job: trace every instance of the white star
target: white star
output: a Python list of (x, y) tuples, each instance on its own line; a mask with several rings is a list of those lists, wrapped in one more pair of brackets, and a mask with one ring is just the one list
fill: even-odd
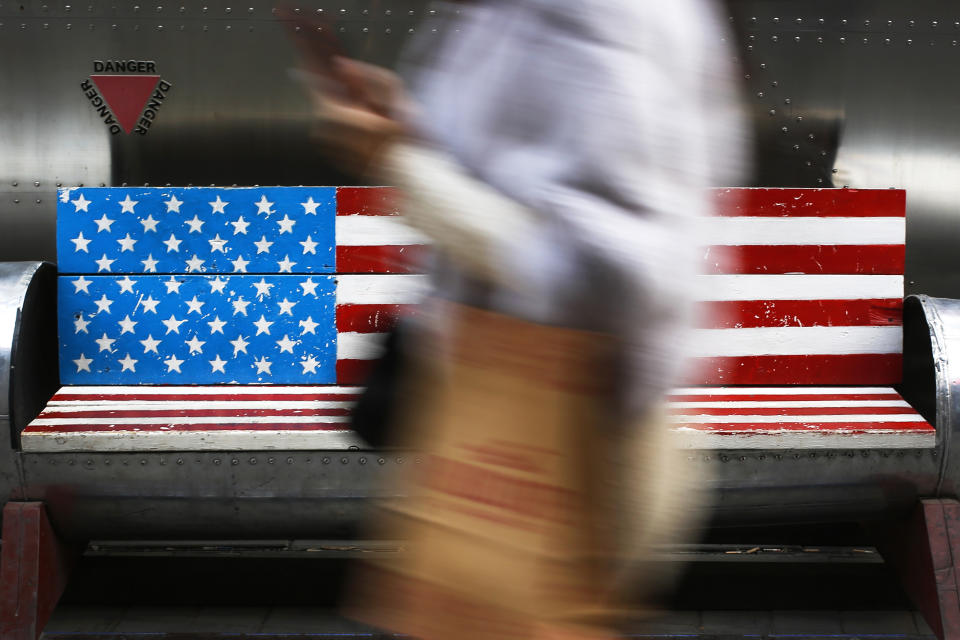
[(163, 282), (167, 289), (167, 294), (175, 293), (179, 295), (179, 288), (183, 283), (182, 281), (178, 281), (171, 275), (169, 280)]
[(184, 342), (190, 347), (189, 353), (192, 354), (197, 353), (202, 355), (202, 347), (205, 343), (205, 341), (200, 341), (195, 334), (192, 339)]
[(315, 330), (316, 327), (319, 326), (318, 323), (312, 321), (312, 317), (308, 316), (306, 320), (299, 321), (299, 325), (302, 329), (301, 335), (308, 333), (316, 335)]
[(164, 202), (167, 206), (167, 212), (174, 212), (181, 213), (179, 208), (183, 201), (178, 200), (175, 195), (171, 195), (170, 199)]
[(211, 373), (219, 371), (222, 373), (225, 373), (224, 367), (227, 361), (221, 359), (217, 353), (214, 360), (210, 360), (209, 363), (211, 365), (212, 369)]
[(92, 363), (92, 359), (86, 358), (82, 352), (79, 358), (72, 361), (77, 367), (77, 372), (84, 371), (90, 372), (90, 364)]
[(88, 205), (92, 202), (85, 199), (84, 195), (81, 193), (77, 199), (70, 202), (75, 206), (75, 212), (79, 212), (81, 209), (86, 212), (88, 212)]
[(128, 292), (134, 295), (133, 286), (137, 281), (132, 280), (127, 276), (123, 276), (125, 277), (121, 280), (116, 281), (116, 283), (120, 288), (120, 293)]
[(309, 279), (299, 284), (303, 291), (303, 296), (310, 294), (317, 297), (316, 288), (319, 283), (312, 281), (312, 278), (307, 278)]
[(293, 347), (300, 341), (293, 341), (289, 339), (288, 335), (285, 334), (281, 340), (276, 341), (276, 342), (280, 348), (280, 353), (286, 352), (293, 353)]
[(84, 320), (82, 312), (74, 319), (75, 327), (75, 334), (80, 332), (89, 333), (87, 327), (91, 322)]
[(312, 356), (314, 355), (310, 355), (309, 357), (301, 361), (300, 363), (303, 367), (303, 374), (309, 373), (316, 373), (316, 367), (321, 363)]
[(134, 328), (138, 321), (131, 320), (130, 316), (126, 315), (124, 319), (118, 322), (121, 328), (120, 336), (128, 332), (135, 333)]
[(267, 201), (265, 195), (262, 195), (260, 202), (254, 203), (258, 210), (257, 214), (262, 213), (269, 215), (274, 212), (270, 210), (274, 203)]
[(234, 348), (234, 358), (236, 358), (239, 352), (242, 351), (246, 354), (247, 352), (246, 348), (249, 344), (249, 342), (245, 341), (242, 335), (239, 335), (237, 339), (229, 342)]
[(84, 238), (82, 231), (81, 231), (76, 238), (69, 240), (75, 244), (75, 252), (83, 251), (84, 252), (89, 253), (88, 248), (87, 248), (91, 240)]
[(245, 301), (242, 296), (241, 296), (231, 303), (233, 307), (234, 311), (234, 316), (241, 312), (245, 317), (247, 314), (246, 308), (252, 302), (248, 301)]
[(101, 338), (95, 340), (99, 347), (99, 352), (105, 351), (112, 352), (112, 344), (117, 340), (108, 338), (107, 334), (104, 332)]
[(220, 251), (218, 252), (225, 253), (224, 249), (226, 244), (227, 244), (228, 240), (220, 238), (219, 233), (212, 239), (207, 240), (209, 241), (211, 248), (211, 252)]
[(270, 369), (272, 363), (264, 356), (259, 360), (255, 360), (254, 363), (257, 368), (257, 374), (265, 373), (272, 376)]
[(282, 220), (278, 220), (277, 223), (279, 226), (279, 234), (288, 233), (292, 233), (292, 229), (296, 221), (291, 219), (285, 214)]
[(186, 302), (188, 309), (187, 313), (194, 312), (198, 313), (198, 315), (202, 315), (201, 309), (205, 302), (198, 299), (196, 295), (195, 295), (192, 300)]
[(135, 213), (134, 208), (139, 201), (132, 201), (128, 193), (125, 199), (126, 200), (119, 202), (121, 209), (121, 213), (127, 212), (131, 213)]
[(94, 221), (98, 226), (98, 233), (104, 231), (111, 232), (111, 226), (115, 220), (109, 219), (105, 213), (101, 218)]
[(202, 233), (202, 227), (205, 222), (195, 215), (193, 219), (185, 222), (190, 228), (190, 233), (196, 232), (198, 233)]
[(255, 335), (259, 335), (263, 333), (270, 335), (269, 327), (274, 323), (271, 321), (267, 321), (262, 314), (259, 319), (253, 323), (257, 327), (257, 331)]
[(144, 346), (144, 352), (145, 354), (151, 351), (159, 355), (157, 347), (161, 342), (161, 340), (157, 340), (152, 338), (152, 333), (146, 339), (138, 341)]
[(156, 265), (158, 264), (158, 260), (153, 259), (151, 254), (149, 254), (147, 259), (140, 262), (144, 265), (144, 273), (151, 272), (156, 274)]
[(244, 260), (241, 255), (235, 260), (231, 261), (234, 268), (234, 272), (246, 273), (246, 268), (249, 263), (249, 261)]
[(170, 238), (162, 242), (167, 246), (167, 252), (179, 252), (179, 246), (182, 241), (177, 239), (174, 234), (171, 233)]
[(81, 275), (79, 279), (73, 281), (72, 283), (75, 287), (75, 293), (79, 293), (81, 290), (88, 294), (89, 294), (88, 286), (93, 282), (84, 278), (86, 277)]
[(279, 273), (292, 273), (292, 268), (297, 263), (289, 260), (289, 256), (286, 254), (284, 260), (278, 261)]
[(213, 280), (209, 280), (208, 283), (211, 288), (211, 293), (217, 292), (219, 293), (223, 293), (225, 285), (227, 284), (227, 280), (223, 280), (218, 276)]
[(216, 200), (208, 203), (212, 208), (212, 213), (225, 213), (224, 208), (229, 202), (222, 201), (218, 193)]
[(186, 319), (182, 320), (177, 320), (173, 314), (171, 314), (170, 318), (166, 320), (161, 321), (167, 328), (166, 334), (173, 332), (179, 334), (179, 326), (185, 322), (186, 322)]
[(129, 370), (135, 373), (135, 364), (139, 361), (131, 358), (129, 353), (127, 353), (125, 358), (117, 361), (122, 365), (121, 372)]
[(144, 234), (148, 231), (157, 231), (156, 226), (158, 221), (152, 218), (152, 214), (148, 214), (147, 218), (140, 220), (140, 222), (144, 228)]
[(312, 196), (305, 202), (300, 203), (304, 208), (305, 215), (316, 215), (316, 209), (321, 203), (314, 202)]
[(219, 316), (216, 316), (214, 321), (208, 321), (207, 323), (210, 327), (210, 331), (211, 335), (218, 332), (223, 334), (223, 326), (225, 326), (226, 322), (219, 319)]
[(198, 258), (197, 254), (193, 254), (192, 258), (185, 262), (187, 268), (187, 272), (198, 272), (203, 270), (203, 266), (204, 260)]
[(156, 307), (159, 303), (159, 301), (152, 298), (152, 295), (148, 295), (146, 299), (141, 298), (139, 303), (143, 308), (145, 313), (148, 312), (152, 312), (156, 315)]
[(310, 234), (305, 241), (299, 242), (303, 247), (303, 253), (304, 255), (308, 253), (316, 255), (316, 247), (319, 244), (313, 241), (312, 240)]
[(137, 241), (131, 237), (128, 232), (125, 237), (117, 240), (121, 247), (121, 253), (125, 251), (133, 251), (135, 245)]
[(113, 301), (107, 298), (105, 294), (103, 294), (100, 300), (95, 301), (95, 303), (98, 308), (98, 312), (104, 312), (108, 314), (110, 313), (110, 306), (112, 305)]
[(270, 288), (275, 285), (272, 283), (267, 283), (264, 278), (261, 278), (261, 281), (252, 284), (257, 290), (257, 296), (270, 296)]
[(101, 259), (94, 261), (98, 266), (98, 272), (103, 271), (111, 271), (111, 265), (115, 260), (107, 258), (105, 252)]
[(282, 301), (278, 303), (280, 310), (278, 315), (282, 315), (285, 313), (292, 316), (292, 308), (297, 302), (289, 302), (285, 297)]
[(247, 223), (241, 215), (237, 220), (229, 223), (234, 226), (234, 235), (247, 233), (247, 229), (250, 224), (248, 221)]
[(177, 359), (175, 355), (171, 355), (171, 356), (163, 361), (167, 366), (167, 371), (168, 373), (174, 370), (178, 373), (182, 373), (179, 366), (185, 361)]
[(264, 235), (262, 235), (261, 240), (253, 243), (257, 248), (257, 254), (264, 253), (270, 253), (270, 246), (275, 243), (267, 241)]

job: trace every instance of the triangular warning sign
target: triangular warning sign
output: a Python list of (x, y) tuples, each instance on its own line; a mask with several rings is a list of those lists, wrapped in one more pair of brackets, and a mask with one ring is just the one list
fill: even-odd
[(160, 75), (91, 75), (90, 77), (100, 92), (119, 123), (128, 134), (132, 131), (160, 79)]

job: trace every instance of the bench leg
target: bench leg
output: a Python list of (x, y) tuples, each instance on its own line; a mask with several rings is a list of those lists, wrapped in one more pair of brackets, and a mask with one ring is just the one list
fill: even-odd
[(897, 571), (907, 592), (940, 640), (960, 640), (960, 502), (953, 499), (925, 499), (920, 502), (909, 520), (886, 532), (880, 546), (883, 555)]
[(68, 575), (75, 556), (57, 538), (46, 515), (44, 504), (40, 502), (8, 502), (3, 511), (2, 538), (2, 554), (0, 558), (0, 638), (7, 640), (36, 640), (40, 635), (66, 585)]

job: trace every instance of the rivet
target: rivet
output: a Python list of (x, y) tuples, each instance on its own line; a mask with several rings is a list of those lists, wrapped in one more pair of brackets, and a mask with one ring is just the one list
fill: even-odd
[(72, 28), (72, 24), (67, 22), (66, 27), (67, 30), (71, 30)]
[(161, 31), (164, 29), (163, 25), (157, 25), (156, 28), (156, 30)]
[(235, 466), (239, 464), (239, 460), (235, 458), (232, 458), (231, 461), (231, 465)]
[(780, 22), (780, 18), (778, 17), (774, 17), (773, 20), (774, 23), (778, 23)]
[(799, 150), (800, 146), (796, 144), (791, 147), (795, 150)]
[(798, 122), (802, 122), (803, 118), (804, 117), (799, 115), (796, 117), (796, 121)]
[(771, 41), (776, 42), (778, 42), (779, 39), (777, 35), (773, 35), (772, 37), (771, 35)]
[(360, 465), (364, 465), (367, 463), (367, 459), (364, 457), (360, 457), (362, 458), (359, 458), (358, 462)]
[(398, 464), (402, 464), (404, 461), (403, 457), (397, 457), (396, 459), (396, 463)]
[(158, 5), (155, 10), (156, 10), (157, 13), (162, 12), (163, 8), (163, 6)]
[(254, 9), (253, 7), (249, 7), (247, 11), (247, 12), (251, 14), (254, 13)]
[(267, 462), (267, 463), (272, 465), (273, 464), (275, 463), (275, 458), (272, 457), (268, 457)]
[(746, 49), (748, 50), (746, 51), (753, 51), (754, 48), (753, 45), (747, 45)]
[(103, 463), (105, 466), (109, 466), (111, 465), (111, 461), (108, 457), (106, 460), (105, 458)]
[(186, 7), (184, 6), (180, 6), (178, 10), (180, 13), (184, 13), (186, 11)]
[(826, 156), (827, 154), (827, 152), (825, 151), (820, 151), (820, 156)]
[(415, 11), (413, 10), (409, 10), (408, 13), (408, 15), (412, 16), (415, 15)]
[(291, 465), (294, 463), (294, 459), (291, 457), (287, 457), (286, 459), (286, 463), (289, 465)]
[(347, 457), (341, 457), (340, 462), (345, 465), (348, 464), (349, 460)]
[(144, 466), (147, 464), (147, 460), (145, 459), (141, 459), (140, 462), (141, 465)]
[(891, 39), (889, 38), (885, 38), (884, 40), (884, 44), (888, 45), (891, 44)]
[(221, 464), (221, 460), (218, 458), (217, 458), (213, 460), (213, 464), (215, 465), (219, 465)]
[(841, 25), (847, 26), (848, 20), (846, 19), (841, 19)]
[(794, 39), (795, 42), (798, 43), (800, 42), (800, 36), (795, 36)]
[(71, 466), (75, 465), (75, 461), (74, 459), (70, 459), (68, 462), (69, 465)]
[(18, 181), (13, 181), (12, 184), (13, 187), (17, 187), (18, 185)]
[(749, 35), (748, 38), (749, 41), (755, 41), (756, 37), (755, 35)]
[(808, 160), (806, 162), (805, 160), (805, 165), (808, 167), (812, 166), (812, 161)]
[(770, 109), (767, 113), (771, 116), (775, 116), (776, 114), (776, 110), (774, 109)]
[(869, 27), (871, 22), (869, 19), (865, 19), (867, 20), (864, 20), (864, 25), (865, 27)]
[(178, 465), (183, 465), (184, 463), (184, 462), (183, 458), (177, 458), (176, 463)]
[(757, 17), (754, 16), (749, 19), (749, 20), (751, 23), (755, 23), (758, 21)]
[(381, 465), (385, 464), (385, 459), (381, 457), (382, 458), (378, 458), (377, 462)]
[(209, 7), (205, 6), (203, 7), (202, 8), (202, 12), (204, 13), (208, 12), (208, 8)]
[(912, 45), (913, 41), (912, 39), (907, 39), (906, 44), (908, 45)]
[(21, 201), (17, 198), (16, 198), (13, 200), (14, 204), (19, 204), (20, 202)]
[(56, 185), (58, 187), (62, 187), (62, 182), (57, 182)]
[(773, 87), (777, 87), (778, 85), (778, 81), (775, 80), (771, 82), (771, 86)]
[(868, 44), (868, 38), (863, 38), (863, 41), (862, 39), (863, 44)]
[(225, 28), (226, 31), (230, 31), (232, 28), (232, 26), (230, 25), (226, 25)]
[(252, 457), (248, 459), (248, 463), (251, 465), (255, 465), (258, 463), (257, 458), (253, 457)]
[(846, 43), (846, 39), (845, 37), (841, 37), (840, 36), (839, 41), (841, 44), (845, 44)]
[(88, 466), (92, 466), (94, 463), (95, 462), (91, 459), (87, 459), (84, 463)]
[(49, 24), (47, 23), (43, 23), (42, 28), (45, 30), (49, 29)]
[(937, 20), (933, 20), (932, 22), (931, 20), (931, 27), (935, 28), (938, 27), (938, 23), (939, 24)]
[(784, 100), (784, 104), (788, 104), (787, 105), (791, 104), (791, 98), (785, 98)]
[(385, 33), (388, 34), (392, 33), (392, 30), (389, 28), (385, 28)]
[(802, 18), (796, 18), (795, 21), (798, 25), (802, 24)]
[(831, 168), (831, 173), (835, 173), (834, 174), (838, 172), (838, 169), (834, 168), (832, 170)]
[(811, 133), (807, 135), (808, 139), (813, 140), (815, 137), (813, 133)]
[(112, 24), (111, 26), (112, 30), (116, 30), (118, 29), (118, 25), (116, 24)]
[(321, 459), (321, 463), (324, 464), (329, 464), (330, 462), (330, 458), (326, 456), (325, 456)]
[(41, 204), (41, 199), (36, 199), (35, 202), (37, 204)]
[(364, 27), (360, 30), (364, 33), (370, 32), (368, 31), (370, 30), (366, 27)]
[(139, 12), (139, 11), (141, 7), (139, 5), (135, 5), (133, 8), (134, 12)]
[(788, 127), (784, 126), (781, 129), (781, 130), (783, 133), (787, 133), (788, 131)]
[(230, 13), (232, 12), (232, 8), (230, 7), (226, 7), (225, 10), (226, 13)]
[(105, 187), (106, 185), (106, 183), (102, 182), (98, 185), (101, 187)]
[(818, 23), (822, 25), (825, 24), (825, 19), (823, 18), (819, 18), (818, 21)]
[(823, 181), (823, 179), (818, 177), (817, 180), (818, 183), (822, 183)]
[(915, 25), (915, 20), (909, 20), (908, 23), (908, 27), (913, 28)]
[(953, 24), (954, 28), (956, 29), (960, 29), (960, 21), (955, 21)]
[(722, 462), (727, 462), (729, 459), (730, 458), (726, 455), (721, 455), (720, 458)]
[(757, 92), (757, 94), (756, 94), (758, 98), (763, 98), (764, 96), (764, 92), (760, 91), (761, 92)]
[(766, 63), (762, 63), (759, 65), (760, 69), (766, 70)]

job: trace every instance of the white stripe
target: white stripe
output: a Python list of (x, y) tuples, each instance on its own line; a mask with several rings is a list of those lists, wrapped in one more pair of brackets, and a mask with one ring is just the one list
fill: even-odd
[(341, 246), (365, 246), (427, 244), (427, 238), (404, 223), (401, 218), (394, 216), (373, 216), (351, 215), (349, 216), (336, 216), (336, 245)]
[(793, 386), (789, 387), (684, 387), (676, 388), (670, 391), (670, 395), (703, 395), (707, 397), (714, 395), (825, 395), (848, 394), (887, 394), (898, 393), (891, 387), (814, 387)]
[(749, 274), (745, 275), (703, 275), (698, 277), (698, 298), (703, 301), (748, 300), (807, 300), (893, 298), (903, 298), (903, 275), (796, 275), (790, 274), (782, 275)]
[(347, 416), (250, 416), (238, 415), (229, 417), (217, 416), (179, 416), (115, 417), (53, 418), (38, 418), (32, 421), (29, 426), (82, 425), (86, 424), (129, 425), (143, 424), (160, 425), (189, 424), (258, 423), (314, 423), (318, 424), (331, 423), (346, 423), (351, 419)]
[(905, 217), (764, 217), (738, 216), (734, 217), (715, 217), (704, 219), (704, 231), (706, 243), (718, 245), (903, 245), (905, 240)]
[(242, 385), (184, 386), (64, 386), (56, 394), (85, 395), (101, 395), (110, 396), (128, 394), (153, 395), (221, 395), (225, 397), (233, 395), (273, 394), (277, 395), (292, 394), (340, 394), (355, 395), (363, 392), (363, 387), (355, 386), (295, 385)]
[(24, 451), (41, 452), (60, 452), (81, 451), (85, 452), (188, 451), (324, 450), (345, 450), (351, 447), (361, 447), (366, 445), (357, 434), (348, 430), (323, 431), (258, 430), (200, 431), (133, 431), (125, 430), (106, 432), (66, 432), (24, 433), (21, 442)]
[(342, 332), (337, 335), (337, 359), (352, 359), (369, 360), (379, 358), (383, 351), (383, 346), (386, 334), (382, 333), (370, 333)]
[(901, 400), (872, 400), (838, 401), (832, 400), (830, 401), (692, 401), (669, 402), (668, 407), (678, 409), (711, 408), (732, 409), (765, 408), (791, 408), (814, 407), (822, 408), (833, 407), (910, 407), (908, 402)]
[(902, 352), (902, 326), (855, 327), (838, 327), (774, 327), (727, 329), (698, 329), (693, 332), (690, 354), (696, 357), (716, 357), (770, 355), (786, 355), (893, 354)]
[(868, 423), (875, 424), (905, 422), (923, 422), (919, 414), (901, 414), (827, 415), (738, 415), (669, 415), (668, 420), (675, 424), (689, 423), (716, 424), (759, 423), (808, 423), (812, 424), (825, 423)]
[(95, 409), (102, 409), (122, 411), (180, 410), (187, 411), (209, 409), (280, 409), (292, 411), (301, 410), (332, 409), (350, 409), (355, 402), (325, 401), (278, 401), (274, 400), (254, 401), (231, 401), (227, 400), (215, 401), (202, 400), (189, 402), (177, 401), (152, 401), (130, 400), (125, 401), (109, 400), (96, 400), (61, 405), (48, 405), (42, 415), (47, 415), (48, 411), (60, 413), (80, 412)]
[(855, 434), (819, 431), (775, 431), (758, 434), (719, 434), (714, 432), (681, 428), (676, 430), (678, 445), (684, 449), (707, 450), (733, 450), (848, 449), (900, 449), (931, 448), (935, 447), (935, 432), (889, 432), (859, 433)]
[(402, 274), (392, 275), (381, 275), (340, 275), (336, 277), (337, 282), (336, 299), (337, 304), (413, 304), (422, 300), (429, 288), (429, 282), (426, 276)]

